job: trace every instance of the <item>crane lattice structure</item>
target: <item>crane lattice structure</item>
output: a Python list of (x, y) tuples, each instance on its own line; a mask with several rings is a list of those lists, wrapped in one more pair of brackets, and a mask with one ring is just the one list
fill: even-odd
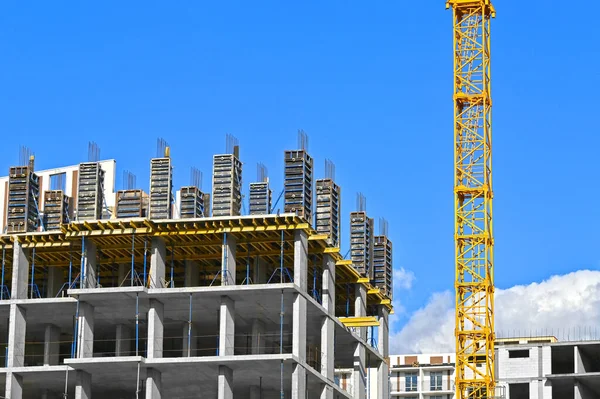
[(495, 397), (494, 352), (494, 301), (492, 211), (492, 156), (490, 50), (490, 21), (496, 14), (490, 0), (448, 0), (445, 7), (453, 9), (454, 63), (454, 84), (455, 194), (456, 306), (456, 399), (489, 399)]

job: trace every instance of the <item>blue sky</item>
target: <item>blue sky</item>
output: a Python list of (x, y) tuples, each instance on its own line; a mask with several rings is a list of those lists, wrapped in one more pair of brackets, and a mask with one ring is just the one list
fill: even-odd
[[(454, 268), (453, 230), (452, 41), (451, 15), (442, 0), (414, 2), (382, 1), (328, 1), (114, 2), (3, 2), (0, 8), (0, 51), (2, 63), (0, 78), (0, 171), (17, 162), (19, 145), (29, 146), (36, 155), (36, 167), (41, 169), (86, 161), (88, 140), (97, 141), (104, 157), (117, 159), (119, 181), (124, 168), (136, 174), (139, 185), (147, 187), (149, 159), (155, 155), (156, 139), (161, 136), (171, 143), (176, 187), (188, 183), (190, 165), (204, 171), (204, 188), (210, 187), (211, 155), (224, 150), (226, 132), (240, 139), (245, 184), (254, 180), (257, 161), (268, 166), (275, 192), (281, 191), (283, 150), (296, 147), (296, 130), (302, 128), (310, 135), (310, 153), (315, 159), (317, 176), (323, 175), (323, 158), (331, 158), (337, 166), (337, 182), (342, 186), (344, 221), (354, 208), (356, 191), (365, 193), (370, 215), (387, 217), (395, 249), (395, 266), (415, 273), (412, 288), (395, 293), (406, 310), (405, 318), (426, 303), (432, 293), (453, 288)], [(506, 288), (585, 268), (597, 269), (598, 217), (597, 195), (599, 129), (596, 116), (600, 105), (600, 35), (597, 25), (600, 3), (591, 1), (566, 14), (563, 3), (538, 0), (525, 2), (495, 1), (498, 17), (493, 24), (493, 65), (496, 274), (497, 287)]]

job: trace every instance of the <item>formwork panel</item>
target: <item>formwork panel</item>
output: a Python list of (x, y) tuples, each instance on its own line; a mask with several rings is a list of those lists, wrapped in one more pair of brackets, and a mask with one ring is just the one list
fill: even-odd
[(285, 151), (284, 193), (284, 211), (287, 213), (295, 213), (299, 216), (311, 221), (312, 217), (313, 195), (313, 159), (303, 150), (296, 150), (292, 151)]
[(68, 223), (70, 210), (70, 198), (61, 190), (53, 190), (44, 192), (44, 214), (45, 230), (60, 230), (60, 226), (63, 224)]
[(255, 183), (250, 183), (250, 202), (249, 207), (250, 215), (270, 214), (271, 210), (272, 192), (269, 186), (269, 182), (259, 182)]
[(351, 212), (351, 241), (350, 245), (352, 262), (355, 269), (365, 277), (373, 279), (373, 248), (374, 238), (373, 234), (374, 228), (374, 223), (373, 219), (368, 217), (365, 211)]
[(393, 275), (392, 252), (392, 242), (385, 236), (375, 236), (374, 239), (373, 262), (374, 266), (374, 270), (372, 283), (382, 291), (387, 297), (392, 298), (393, 292)]
[(33, 168), (29, 166), (17, 166), (9, 168), (9, 179), (8, 184), (9, 190), (7, 208), (7, 234), (19, 233), (36, 231), (38, 226), (39, 210), (38, 211), (39, 187), (39, 177), (33, 172)]
[(102, 218), (103, 196), (103, 191), (105, 172), (101, 167), (99, 162), (88, 162), (79, 164), (77, 201), (77, 220), (97, 220)]
[(172, 190), (172, 169), (170, 156), (162, 158), (155, 158), (151, 160), (150, 183), (150, 194), (149, 219), (171, 219), (171, 205), (173, 201)]
[(328, 234), (328, 243), (335, 247), (339, 247), (340, 243), (341, 192), (340, 187), (334, 183), (332, 179), (321, 179), (316, 181), (316, 199), (315, 228), (318, 234)]
[(121, 219), (125, 218), (144, 217), (146, 212), (144, 205), (146, 194), (140, 189), (133, 189), (129, 190), (118, 190), (116, 198), (116, 214), (117, 218)]
[(241, 181), (242, 165), (238, 158), (232, 154), (225, 154), (221, 155), (214, 155), (213, 160), (213, 189), (212, 208), (213, 216), (239, 216), (241, 213)]
[(205, 212), (205, 203), (204, 201), (205, 195), (197, 186), (186, 186), (181, 188), (180, 193), (180, 218), (184, 219), (206, 217)]

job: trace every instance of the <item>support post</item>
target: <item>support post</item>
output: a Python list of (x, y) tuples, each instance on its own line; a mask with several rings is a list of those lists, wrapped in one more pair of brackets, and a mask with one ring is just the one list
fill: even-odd
[(146, 371), (146, 392), (145, 399), (161, 399), (162, 395), (162, 385), (161, 372), (155, 369), (149, 368)]
[(182, 357), (193, 357), (197, 355), (197, 341), (196, 334), (197, 328), (194, 323), (190, 324), (191, 323), (187, 322), (182, 325)]
[(82, 288), (96, 288), (97, 284), (97, 248), (95, 243), (86, 237), (84, 237), (83, 240), (82, 273), (82, 277), (84, 280), (82, 284)]
[(153, 237), (151, 241), (151, 249), (150, 270), (149, 274), (150, 278), (149, 285), (150, 288), (163, 288), (164, 286), (163, 281), (165, 281), (165, 272), (166, 250), (166, 245), (164, 239), (157, 237)]
[(233, 399), (233, 370), (228, 367), (224, 366), (219, 366), (218, 387), (218, 399)]
[(307, 292), (308, 266), (308, 240), (306, 232), (302, 230), (296, 230), (294, 237), (294, 282), (303, 292)]
[(59, 365), (60, 340), (60, 328), (54, 325), (50, 324), (45, 327), (44, 350), (44, 365)]
[(130, 356), (132, 352), (131, 353), (132, 343), (132, 331), (126, 325), (120, 324), (116, 326), (116, 335), (115, 356), (119, 357), (126, 356)]
[(11, 293), (11, 299), (27, 299), (28, 293), (28, 288), (29, 270), (30, 266), (28, 258), (29, 251), (23, 248), (21, 243), (15, 240), (13, 250), (13, 263)]
[(164, 305), (156, 299), (150, 299), (148, 315), (148, 333), (147, 354), (147, 358), (163, 358), (163, 346), (164, 326), (163, 322), (164, 314)]
[(222, 257), (221, 280), (221, 285), (236, 285), (236, 255), (237, 241), (236, 237), (231, 234), (224, 233), (223, 240)]
[(91, 399), (92, 395), (91, 384), (92, 386), (92, 376), (88, 373), (81, 370), (77, 370), (76, 373), (75, 399)]
[(219, 351), (219, 356), (230, 356), (234, 355), (235, 324), (235, 302), (230, 297), (222, 296), (221, 298), (220, 313), (220, 328)]
[(89, 358), (93, 357), (94, 329), (94, 308), (89, 304), (84, 302), (80, 302), (78, 324), (77, 351), (77, 358)]

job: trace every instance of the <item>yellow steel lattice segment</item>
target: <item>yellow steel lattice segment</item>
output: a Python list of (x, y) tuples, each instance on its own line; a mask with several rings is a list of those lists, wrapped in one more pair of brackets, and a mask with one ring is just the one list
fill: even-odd
[(495, 397), (494, 352), (494, 307), (492, 197), (491, 87), (490, 80), (490, 19), (495, 16), (495, 11), (489, 0), (449, 0), (446, 5), (453, 8), (454, 69), (455, 209), (456, 279), (456, 389), (457, 399), (490, 399)]

